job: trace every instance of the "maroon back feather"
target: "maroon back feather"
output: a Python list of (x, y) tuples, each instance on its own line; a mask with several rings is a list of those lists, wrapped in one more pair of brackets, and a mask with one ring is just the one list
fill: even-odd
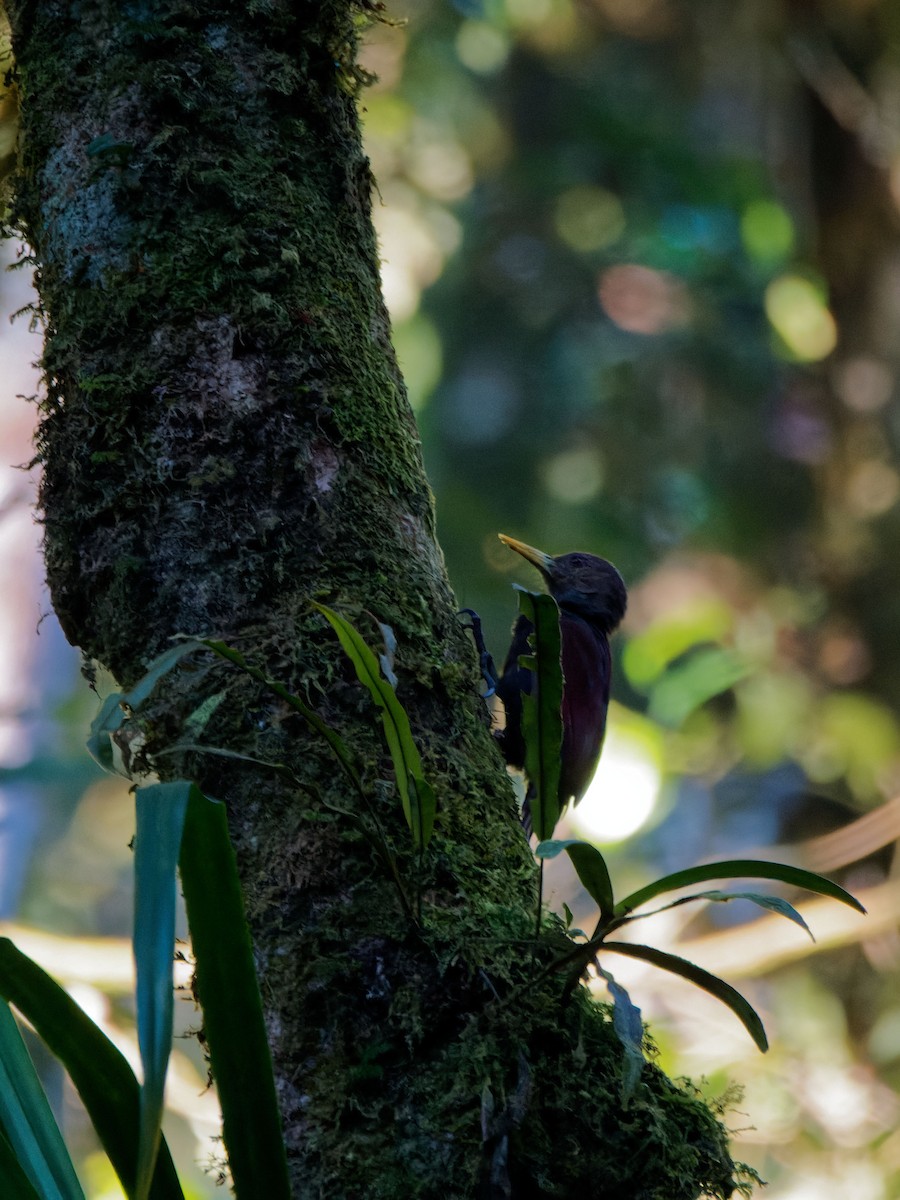
[[(563, 679), (561, 772), (559, 798), (561, 806), (571, 800), (576, 804), (582, 798), (595, 772), (604, 741), (611, 685), (611, 656), (608, 638), (621, 621), (626, 608), (626, 591), (620, 576), (611, 564), (595, 556), (576, 552), (553, 559), (549, 569), (541, 567), (550, 591), (559, 604)], [(534, 685), (533, 672), (519, 665), (519, 656), (530, 653), (528, 638), (534, 627), (521, 615), (514, 624), (512, 641), (496, 691), (506, 712), (506, 728), (497, 735), (508, 764), (521, 769), (524, 765), (524, 741), (521, 727), (522, 693), (530, 694)], [(523, 820), (529, 826), (527, 797)]]
[(606, 635), (581, 617), (561, 610), (562, 664), (564, 683), (562, 706), (563, 736), (560, 788), (560, 800), (563, 804), (571, 798), (576, 804), (583, 796), (594, 774), (601, 751), (605, 734), (611, 677), (611, 653)]

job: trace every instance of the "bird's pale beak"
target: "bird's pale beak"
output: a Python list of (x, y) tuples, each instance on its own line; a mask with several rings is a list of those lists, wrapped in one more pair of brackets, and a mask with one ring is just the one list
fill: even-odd
[(503, 534), (499, 534), (499, 539), (510, 548), (518, 553), (535, 566), (547, 577), (551, 574), (554, 564), (554, 558), (547, 554), (522, 542)]

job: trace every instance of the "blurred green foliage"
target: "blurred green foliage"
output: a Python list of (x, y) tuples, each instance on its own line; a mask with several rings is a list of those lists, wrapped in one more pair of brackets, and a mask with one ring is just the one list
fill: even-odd
[[(888, 914), (875, 932), (861, 923), (801, 969), (777, 972), (750, 997), (774, 1015), (776, 1048), (762, 1064), (735, 1063), (742, 1051), (698, 1033), (675, 997), (660, 995), (654, 1016), (668, 1012), (676, 1036), (660, 1036), (671, 1068), (716, 1072), (716, 1063), (749, 1085), (746, 1157), (772, 1179), (771, 1197), (856, 1196), (885, 1200), (900, 1188), (897, 1100), (884, 1101), (900, 1081), (900, 1027), (890, 1016), (900, 970), (890, 802), (900, 787), (900, 481), (897, 376), (900, 359), (900, 9), (888, 0), (457, 0), (392, 1), (385, 22), (372, 30), (364, 60), (379, 79), (363, 97), (385, 289), (437, 499), (441, 541), (460, 600), (481, 610), (495, 655), (503, 652), (514, 607), (509, 582), (534, 583), (495, 538), (503, 530), (553, 553), (583, 548), (613, 559), (630, 583), (631, 609), (617, 647), (616, 698), (599, 807), (633, 809), (635, 838), (611, 851), (613, 870), (635, 880), (706, 856), (788, 844), (794, 861), (827, 853), (828, 870), (885, 898)], [(672, 940), (710, 937), (731, 912), (670, 930)], [(608, 843), (629, 826), (600, 815), (593, 832)], [(884, 815), (846, 838), (838, 832), (865, 813)], [(846, 1105), (866, 1114), (847, 1132)], [(797, 1087), (812, 1072), (823, 1089)], [(760, 924), (760, 962), (770, 926)], [(822, 1042), (836, 1050), (823, 1066)]]
[[(613, 559), (630, 584), (630, 614), (616, 644), (616, 686), (596, 820), (572, 831), (601, 838), (618, 890), (700, 860), (793, 845), (782, 856), (836, 875), (872, 908), (869, 920), (829, 928), (824, 911), (808, 915), (820, 949), (813, 957), (801, 933), (777, 945), (768, 917), (747, 940), (730, 905), (702, 918), (667, 914), (653, 939), (715, 970), (728, 947), (740, 947), (740, 961), (723, 967), (764, 1016), (773, 1048), (757, 1057), (735, 1022), (650, 974), (636, 985), (668, 1071), (709, 1075), (711, 1095), (735, 1080), (746, 1085), (736, 1151), (770, 1180), (769, 1200), (890, 1200), (900, 1194), (900, 946), (895, 857), (900, 785), (900, 404), (900, 6), (889, 0), (394, 0), (368, 35), (364, 64), (379, 78), (362, 96), (387, 299), (437, 501), (441, 541), (460, 602), (480, 609), (494, 654), (502, 654), (515, 608), (510, 582), (536, 582), (495, 537), (505, 531), (553, 553), (582, 548)], [(113, 796), (71, 751), (91, 720), (79, 703), (57, 769), (37, 759), (14, 770), (44, 794), (48, 812), (22, 903), (22, 919), (65, 932), (125, 932), (130, 919), (125, 795)], [(589, 901), (548, 863), (548, 884), (582, 921)], [(199, 1077), (190, 1075), (183, 1112), (195, 1114)], [(98, 1176), (94, 1199), (114, 1194)]]

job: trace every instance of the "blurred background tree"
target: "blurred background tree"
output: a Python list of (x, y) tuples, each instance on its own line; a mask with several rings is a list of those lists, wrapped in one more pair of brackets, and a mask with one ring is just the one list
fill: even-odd
[[(653, 940), (725, 975), (763, 1012), (774, 1048), (761, 1059), (728, 1013), (651, 969), (615, 967), (652, 1024), (666, 1069), (745, 1086), (735, 1150), (770, 1180), (769, 1200), (889, 1200), (900, 1195), (900, 936), (900, 892), (892, 847), (900, 827), (900, 493), (898, 374), (900, 367), (900, 8), (890, 0), (543, 0), (393, 0), (364, 58), (375, 79), (363, 96), (368, 145), (378, 186), (384, 284), (438, 502), (441, 539), (460, 601), (481, 610), (494, 651), (502, 653), (515, 604), (509, 582), (536, 582), (495, 537), (502, 530), (554, 553), (585, 548), (615, 560), (631, 586), (630, 616), (616, 646), (616, 702), (597, 787), (575, 814), (574, 830), (602, 843), (623, 886), (710, 857), (772, 855), (836, 875), (868, 904), (867, 921), (818, 903), (803, 907), (820, 941), (811, 948), (795, 928), (720, 907), (700, 918), (680, 909), (660, 919)], [(124, 935), (128, 926), (126, 833), (110, 829), (106, 783), (88, 782), (79, 745), (91, 706), (57, 704), (62, 750), (48, 756), (45, 737), (10, 740), (4, 795), (11, 826), (38, 801), (45, 820), (28, 835), (34, 851), (17, 900), (21, 920), (61, 933)], [(77, 668), (43, 624), (40, 706)], [(124, 1016), (102, 970), (77, 984), (116, 1028)], [(562, 870), (552, 877), (553, 904), (588, 908)], [(61, 968), (63, 943), (52, 943), (47, 965)], [(118, 1194), (98, 1178), (95, 1198)]]
[[(737, 1151), (758, 1167), (779, 1200), (900, 1197), (897, 1085), (900, 1074), (900, 905), (891, 843), (900, 831), (900, 555), (897, 377), (900, 335), (900, 8), (871, 0), (430, 0), (405, 8), (395, 2), (371, 37), (367, 63), (377, 79), (364, 98), (367, 137), (379, 190), (384, 283), (437, 497), (441, 540), (461, 601), (482, 609), (494, 649), (502, 654), (513, 606), (508, 581), (535, 582), (495, 536), (503, 530), (553, 553), (579, 548), (611, 557), (631, 584), (631, 610), (617, 648), (616, 708), (596, 790), (576, 812), (576, 830), (613, 847), (613, 865), (624, 878), (717, 856), (763, 852), (834, 873), (867, 895), (872, 914), (866, 923), (816, 906), (817, 954), (764, 919), (737, 933), (730, 909), (667, 929), (672, 945), (741, 981), (766, 1012), (776, 1049), (757, 1060), (733, 1028), (694, 997), (645, 971), (628, 979), (659, 1036), (667, 1066), (746, 1085)], [(560, 876), (557, 893), (578, 911), (577, 890)]]

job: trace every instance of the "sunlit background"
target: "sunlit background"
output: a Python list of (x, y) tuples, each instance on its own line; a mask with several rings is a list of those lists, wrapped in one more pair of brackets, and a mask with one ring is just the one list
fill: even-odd
[[(570, 820), (570, 834), (595, 839), (609, 855), (617, 891), (708, 858), (771, 856), (832, 875), (854, 891), (870, 910), (866, 919), (829, 901), (797, 901), (817, 937), (739, 903), (703, 911), (683, 906), (645, 923), (642, 936), (729, 979), (762, 1013), (773, 1048), (761, 1057), (731, 1013), (689, 986), (629, 958), (606, 962), (649, 1019), (664, 1068), (699, 1080), (712, 1096), (743, 1087), (728, 1116), (736, 1151), (769, 1181), (769, 1200), (892, 1200), (900, 1195), (900, 889), (893, 848), (900, 826), (900, 7), (886, 0), (458, 0), (392, 1), (386, 20), (370, 32), (364, 62), (375, 78), (363, 97), (386, 294), (438, 504), (440, 536), (460, 601), (481, 611), (494, 653), (502, 657), (515, 605), (511, 582), (537, 583), (526, 564), (496, 541), (500, 530), (554, 553), (585, 548), (614, 560), (630, 585), (630, 612), (615, 647), (615, 698), (606, 750), (594, 788)], [(133, 1058), (129, 993), (129, 809), (121, 790), (94, 774), (81, 747), (96, 701), (78, 679), (78, 660), (45, 612), (25, 473), (33, 408), (15, 396), (34, 392), (27, 316), (0, 333), (4, 454), (0, 482), (0, 549), (5, 567), (0, 606), (0, 899), (3, 916), (21, 922), (20, 944), (60, 977)], [(214, 1156), (215, 1112), (192, 1041), (176, 1057), (170, 1133), (179, 1162), (195, 1160), (197, 1197), (215, 1190), (201, 1168)], [(554, 861), (550, 900), (589, 927), (591, 902)], [(79, 1153), (95, 1153), (62, 1080), (58, 1090)], [(4, 277), (1, 296), (8, 311), (28, 303), (23, 272)], [(120, 1196), (95, 1155), (92, 1200)], [(182, 1025), (196, 1020), (185, 999)]]

